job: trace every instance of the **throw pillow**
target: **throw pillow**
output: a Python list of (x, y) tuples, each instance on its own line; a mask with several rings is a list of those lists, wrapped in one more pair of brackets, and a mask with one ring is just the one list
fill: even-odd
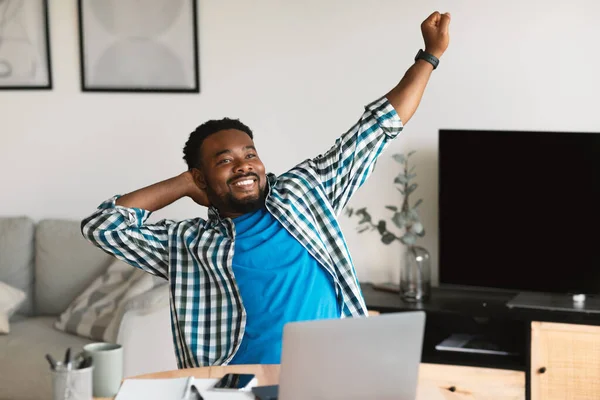
[(105, 273), (94, 280), (67, 308), (58, 318), (54, 325), (56, 329), (94, 340), (114, 343), (117, 338), (118, 330), (127, 302), (131, 299), (156, 287), (166, 283), (165, 279), (159, 278), (116, 259), (107, 269)]
[(10, 327), (9, 320), (12, 315), (26, 298), (26, 294), (21, 290), (13, 287), (5, 283), (0, 281), (0, 334), (8, 334), (10, 331)]

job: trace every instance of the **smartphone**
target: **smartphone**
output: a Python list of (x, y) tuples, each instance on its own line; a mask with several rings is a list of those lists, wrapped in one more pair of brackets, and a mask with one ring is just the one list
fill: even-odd
[(254, 374), (241, 374), (229, 373), (224, 376), (213, 386), (213, 390), (226, 391), (239, 391), (250, 390), (256, 383), (256, 379)]

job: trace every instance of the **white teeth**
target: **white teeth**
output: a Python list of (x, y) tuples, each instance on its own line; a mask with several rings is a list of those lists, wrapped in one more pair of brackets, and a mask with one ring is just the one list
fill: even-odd
[(234, 183), (235, 186), (247, 186), (253, 184), (254, 181), (250, 179), (249, 180), (245, 180)]

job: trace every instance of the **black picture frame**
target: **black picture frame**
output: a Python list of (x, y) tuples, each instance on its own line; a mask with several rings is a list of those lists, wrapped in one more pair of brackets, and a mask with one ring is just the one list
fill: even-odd
[[(197, 0), (181, 0), (186, 6), (189, 4), (189, 15), (192, 21), (188, 21), (191, 30), (189, 39), (191, 42), (191, 59), (187, 67), (189, 72), (186, 76), (192, 80), (192, 84), (187, 86), (181, 85), (166, 86), (163, 84), (147, 84), (143, 86), (139, 84), (114, 84), (92, 83), (90, 77), (89, 63), (86, 59), (86, 55), (90, 45), (86, 41), (86, 28), (85, 23), (87, 10), (85, 5), (91, 0), (78, 0), (78, 24), (80, 67), (80, 83), (82, 92), (103, 92), (126, 93), (200, 93), (200, 69), (199, 65), (198, 12)], [(163, 1), (162, 6), (175, 4), (178, 2)], [(128, 62), (141, 59), (132, 56)], [(141, 16), (146, 10), (141, 8), (139, 12)], [(154, 60), (161, 59), (155, 56)], [(122, 56), (122, 51), (118, 54)], [(184, 56), (189, 56), (189, 54), (184, 54)], [(122, 4), (114, 2), (113, 4)], [(145, 3), (146, 8), (149, 5)]]
[[(11, 90), (49, 90), (53, 89), (49, 20), (48, 0), (36, 0), (39, 4), (38, 27), (32, 28), (34, 24), (26, 20), (28, 11), (27, 7), (32, 7), (33, 0), (24, 1), (6, 1), (0, 4), (0, 90), (4, 91)], [(18, 63), (17, 68), (30, 69), (37, 77), (29, 77), (29, 83), (26, 78), (20, 79), (11, 78), (14, 62)], [(18, 19), (20, 28), (17, 35), (10, 33), (12, 18)], [(38, 36), (37, 40), (30, 38), (31, 29), (35, 29)], [(8, 46), (13, 45), (8, 51), (3, 51), (2, 46)], [(8, 38), (3, 38), (4, 34)]]

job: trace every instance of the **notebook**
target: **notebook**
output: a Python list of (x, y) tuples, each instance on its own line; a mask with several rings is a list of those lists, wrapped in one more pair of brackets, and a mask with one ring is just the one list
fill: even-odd
[(194, 396), (191, 392), (191, 386), (194, 385), (198, 390), (204, 400), (254, 400), (255, 398), (251, 391), (245, 392), (225, 392), (211, 390), (218, 379), (200, 379), (192, 377), (184, 377), (182, 378), (152, 379), (128, 379), (124, 381), (115, 399), (116, 400), (195, 400)]
[(483, 336), (467, 334), (453, 334), (435, 346), (436, 350), (473, 353), (477, 353), (499, 355), (517, 355), (517, 353), (508, 350), (501, 345), (483, 337)]

